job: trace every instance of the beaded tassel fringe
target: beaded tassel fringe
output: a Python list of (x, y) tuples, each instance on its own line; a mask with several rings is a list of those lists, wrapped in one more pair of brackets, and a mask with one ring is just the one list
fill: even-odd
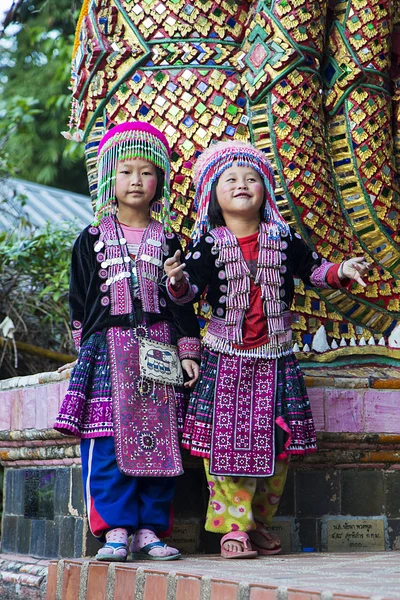
[[(280, 274), (281, 260), (281, 239), (276, 230), (276, 226), (261, 222), (259, 232), (258, 242), (259, 246), (258, 267), (255, 282), (261, 286), (261, 296), (264, 301), (264, 307), (268, 330), (269, 344), (278, 346), (287, 341), (287, 332), (288, 328), (284, 321), (280, 295), (281, 278)], [(250, 272), (244, 259), (238, 242), (236, 238), (227, 227), (220, 227), (209, 232), (215, 241), (215, 246), (219, 252), (218, 261), (224, 265), (228, 285), (225, 323), (228, 331), (228, 339), (237, 344), (242, 344), (242, 328), (245, 311), (250, 305)]]

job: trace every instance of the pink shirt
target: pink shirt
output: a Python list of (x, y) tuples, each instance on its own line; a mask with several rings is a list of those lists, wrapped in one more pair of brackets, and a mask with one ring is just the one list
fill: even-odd
[(124, 236), (127, 242), (129, 254), (134, 257), (136, 257), (138, 252), (139, 247), (142, 239), (143, 233), (145, 229), (143, 228), (133, 228), (126, 225), (122, 223), (120, 223)]

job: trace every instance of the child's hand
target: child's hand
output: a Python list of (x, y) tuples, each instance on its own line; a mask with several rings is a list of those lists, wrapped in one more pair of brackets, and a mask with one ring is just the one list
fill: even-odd
[(183, 370), (186, 372), (190, 379), (190, 380), (184, 383), (184, 387), (189, 388), (193, 388), (199, 376), (199, 366), (197, 362), (191, 359), (185, 359), (181, 361)]
[(181, 251), (177, 250), (174, 255), (166, 260), (164, 264), (164, 269), (166, 274), (170, 280), (171, 284), (174, 285), (183, 279), (184, 275), (183, 274), (183, 270), (186, 265), (180, 262)]
[(72, 368), (76, 365), (77, 361), (76, 359), (75, 361), (68, 363), (65, 364), (57, 369), (57, 372), (60, 373), (64, 371)]
[(356, 257), (345, 261), (342, 263), (338, 273), (339, 278), (346, 278), (353, 279), (363, 287), (366, 287), (367, 284), (363, 281), (362, 277), (366, 274), (371, 267), (371, 264), (367, 262), (364, 257)]

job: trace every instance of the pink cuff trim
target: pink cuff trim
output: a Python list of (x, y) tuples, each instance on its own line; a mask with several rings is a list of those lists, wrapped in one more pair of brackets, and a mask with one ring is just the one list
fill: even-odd
[(178, 340), (178, 351), (180, 360), (188, 359), (192, 359), (200, 362), (201, 343), (199, 338), (191, 337), (183, 337)]
[(80, 327), (76, 329), (72, 329), (72, 335), (77, 352), (79, 353), (80, 349), (82, 332), (82, 327)]
[(310, 277), (310, 282), (312, 286), (324, 289), (328, 288), (329, 286), (326, 279), (327, 274), (331, 267), (336, 266), (334, 263), (328, 262), (323, 262), (320, 266), (315, 268), (312, 273)]

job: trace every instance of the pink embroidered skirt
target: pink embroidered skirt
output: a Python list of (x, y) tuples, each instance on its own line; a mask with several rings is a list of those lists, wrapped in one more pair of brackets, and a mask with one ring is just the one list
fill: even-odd
[(309, 401), (300, 367), (293, 354), (274, 360), (269, 360), (229, 356), (204, 349), (198, 382), (191, 397), (186, 417), (182, 445), (197, 456), (210, 457), (211, 469), (214, 475), (247, 476), (267, 476), (273, 473), (275, 458), (284, 458), (288, 454), (303, 454), (316, 451), (316, 436)]

